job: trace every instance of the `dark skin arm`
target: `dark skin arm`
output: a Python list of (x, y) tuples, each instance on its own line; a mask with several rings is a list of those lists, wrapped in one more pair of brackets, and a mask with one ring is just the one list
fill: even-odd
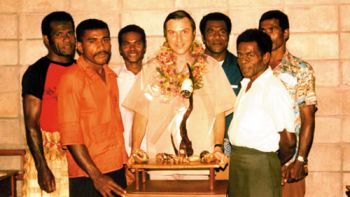
[(38, 183), (41, 189), (49, 193), (55, 191), (56, 187), (55, 182), (55, 178), (48, 166), (46, 160), (44, 156), (42, 134), (40, 128), (39, 121), (41, 110), (41, 100), (38, 98), (31, 95), (25, 95), (23, 99), (23, 107), (25, 126), (27, 143), (34, 160), (38, 175)]
[[(316, 109), (315, 105), (304, 105), (300, 107), (301, 127), (299, 136), (299, 140), (298, 155), (302, 156), (305, 160), (307, 158), (311, 148), (313, 141), (314, 132), (315, 124), (315, 115)], [(288, 168), (288, 172), (290, 180), (295, 181), (299, 180), (305, 177), (306, 175), (305, 169), (304, 167), (304, 163), (298, 160), (295, 160)]]
[(67, 145), (68, 149), (73, 156), (78, 165), (87, 173), (92, 180), (95, 188), (103, 197), (113, 197), (115, 193), (121, 196), (125, 194), (125, 190), (116, 183), (109, 176), (103, 175), (100, 171), (96, 166), (91, 158), (85, 145), (81, 144), (76, 144), (74, 145)]
[(280, 134), (279, 150), (278, 155), (281, 162), (281, 164), (283, 164), (290, 160), (294, 154), (295, 150), (296, 142), (296, 137), (294, 133), (287, 132), (287, 131), (285, 128)]

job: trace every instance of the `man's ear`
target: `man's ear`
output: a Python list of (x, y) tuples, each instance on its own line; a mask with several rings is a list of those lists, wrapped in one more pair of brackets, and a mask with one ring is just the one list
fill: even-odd
[(264, 65), (269, 65), (271, 54), (270, 52), (266, 52), (263, 56), (263, 61)]
[(43, 35), (42, 37), (44, 45), (47, 47), (49, 47), (49, 37), (47, 35)]
[(76, 44), (76, 48), (79, 54), (82, 54), (83, 52), (82, 42), (77, 41)]
[(288, 28), (284, 30), (283, 34), (285, 42), (288, 41), (289, 37), (289, 28)]

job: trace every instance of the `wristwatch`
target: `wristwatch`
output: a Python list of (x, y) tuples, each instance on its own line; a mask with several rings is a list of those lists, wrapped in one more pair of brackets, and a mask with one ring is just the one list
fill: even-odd
[(224, 153), (224, 145), (222, 144), (216, 144), (215, 143), (214, 148), (217, 147), (221, 148), (221, 149)]
[(298, 155), (297, 158), (297, 160), (303, 163), (306, 163), (306, 159), (303, 158), (305, 157)]

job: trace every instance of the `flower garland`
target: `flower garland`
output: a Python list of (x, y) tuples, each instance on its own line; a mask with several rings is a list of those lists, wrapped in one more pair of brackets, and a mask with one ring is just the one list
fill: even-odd
[[(176, 58), (172, 50), (169, 46), (167, 42), (165, 42), (160, 49), (156, 57), (160, 64), (156, 69), (158, 74), (156, 77), (156, 84), (160, 89), (161, 95), (166, 96), (171, 96), (169, 97), (177, 96), (180, 92), (181, 86), (183, 81), (187, 78), (189, 78), (189, 74), (188, 69), (184, 72), (177, 73)], [(208, 57), (204, 54), (204, 50), (202, 46), (199, 42), (195, 41), (190, 48), (192, 57), (194, 58), (194, 63), (190, 67), (192, 71), (193, 77), (193, 90), (199, 89), (203, 87), (203, 76), (206, 71), (206, 64), (207, 66), (206, 57)]]

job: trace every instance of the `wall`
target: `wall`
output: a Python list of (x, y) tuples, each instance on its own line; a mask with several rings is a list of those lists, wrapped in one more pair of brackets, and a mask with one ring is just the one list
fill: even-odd
[[(137, 24), (145, 29), (148, 41), (147, 54), (145, 58), (149, 58), (163, 41), (162, 32), (162, 23), (168, 13), (177, 9), (184, 9), (190, 12), (198, 24), (203, 15), (212, 11), (220, 11), (229, 15), (233, 24), (233, 29), (230, 42), (230, 50), (235, 53), (235, 40), (238, 34), (247, 28), (257, 27), (258, 20), (261, 14), (270, 9), (281, 9), (289, 15), (291, 30), (291, 34), (288, 47), (292, 53), (306, 60), (312, 64), (316, 72), (317, 82), (318, 110), (316, 120), (316, 129), (314, 143), (309, 160), (310, 173), (307, 179), (307, 197), (314, 197), (327, 196), (338, 197), (344, 196), (344, 185), (350, 184), (350, 155), (350, 131), (350, 0), (160, 0), (25, 0), (0, 0), (0, 80), (0, 148), (13, 148), (24, 147), (25, 142), (21, 101), (21, 77), (27, 66), (46, 54), (41, 38), (40, 25), (42, 18), (51, 11), (58, 10), (66, 10), (72, 14), (77, 24), (82, 20), (93, 17), (105, 20), (109, 25), (111, 30), (113, 46), (113, 57), (111, 61), (112, 68), (122, 62), (117, 49), (116, 35), (120, 28), (131, 23)], [(20, 167), (18, 158), (0, 158), (0, 169)]]

